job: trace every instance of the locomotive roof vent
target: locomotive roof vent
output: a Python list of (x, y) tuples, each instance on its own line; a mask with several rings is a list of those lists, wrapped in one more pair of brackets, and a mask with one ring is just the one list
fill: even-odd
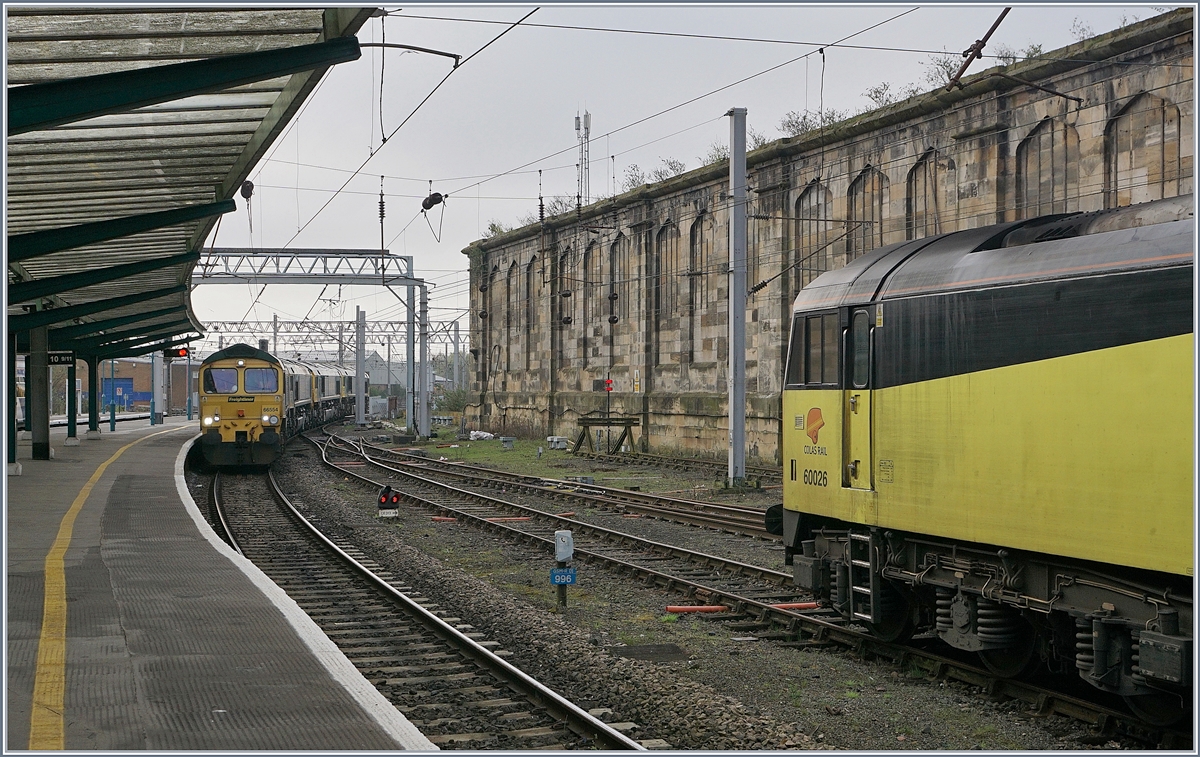
[(1178, 221), (1194, 217), (1194, 196), (1190, 194), (1119, 208), (1089, 212), (1045, 216), (1017, 226), (980, 246), (976, 251), (1018, 246), (1060, 239)]

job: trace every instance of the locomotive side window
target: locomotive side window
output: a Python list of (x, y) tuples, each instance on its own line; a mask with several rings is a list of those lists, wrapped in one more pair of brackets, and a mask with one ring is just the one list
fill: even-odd
[(205, 394), (233, 394), (238, 392), (237, 368), (208, 368), (203, 373), (203, 385)]
[(274, 368), (246, 368), (244, 372), (245, 389), (248, 394), (273, 393), (278, 392), (278, 375)]
[(838, 380), (838, 319), (836, 314), (807, 317), (806, 328), (807, 356), (803, 362), (804, 384), (836, 384)]
[(854, 388), (866, 388), (869, 382), (870, 362), (869, 348), (870, 344), (870, 321), (869, 314), (865, 311), (856, 311), (853, 316), (851, 328), (852, 371), (851, 378)]
[(793, 323), (788, 354), (788, 361), (785, 373), (785, 384), (791, 386), (804, 384), (805, 330), (805, 319), (801, 316), (797, 316)]
[(837, 383), (838, 378), (838, 320), (837, 315), (831, 315), (822, 316), (824, 341), (823, 356), (824, 360), (823, 383)]

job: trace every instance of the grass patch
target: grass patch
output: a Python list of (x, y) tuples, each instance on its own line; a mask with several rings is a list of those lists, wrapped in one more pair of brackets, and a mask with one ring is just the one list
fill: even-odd
[(660, 617), (659, 620), (661, 623), (665, 623), (672, 624), (678, 622), (679, 616), (675, 614), (669, 613)]

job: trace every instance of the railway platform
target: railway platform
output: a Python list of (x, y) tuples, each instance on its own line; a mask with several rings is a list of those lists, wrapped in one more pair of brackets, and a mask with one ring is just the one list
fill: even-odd
[(163, 426), (135, 420), (71, 448), (64, 446), (65, 429), (51, 430), (52, 460), (22, 459), (23, 475), (7, 477), (8, 695), (6, 750), (383, 750), (436, 748), (368, 683), (298, 607), (257, 570), (216, 538), (188, 494), (183, 478), (183, 452), (197, 431), (194, 422), (169, 417)]

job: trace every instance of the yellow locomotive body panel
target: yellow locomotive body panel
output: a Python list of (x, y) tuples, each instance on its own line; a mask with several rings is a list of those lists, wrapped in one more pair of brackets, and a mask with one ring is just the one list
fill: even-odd
[[(1187, 334), (869, 391), (871, 478), (868, 488), (845, 488), (847, 455), (846, 423), (848, 391), (839, 389), (785, 390), (784, 431), (786, 509), (898, 530), (1192, 576), (1194, 552), (1193, 475), (1193, 334)], [(813, 408), (818, 408), (823, 427), (811, 434)]]

